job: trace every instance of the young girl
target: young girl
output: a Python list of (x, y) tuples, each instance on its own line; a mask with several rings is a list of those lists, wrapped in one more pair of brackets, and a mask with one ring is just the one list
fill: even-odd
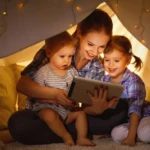
[(145, 86), (142, 80), (138, 75), (133, 72), (132, 72), (126, 67), (130, 64), (132, 56), (135, 59), (134, 64), (136, 69), (141, 69), (142, 63), (141, 59), (133, 54), (132, 49), (131, 43), (130, 42), (126, 37), (122, 36), (113, 36), (111, 40), (108, 43), (104, 51), (104, 67), (107, 73), (109, 74), (104, 77), (104, 81), (108, 82), (112, 82), (117, 84), (121, 84), (125, 86), (125, 88), (121, 97), (121, 101), (123, 100), (127, 101), (129, 106), (128, 113), (129, 119), (129, 123), (125, 123), (118, 126), (117, 126), (112, 130), (111, 135), (114, 141), (119, 142), (126, 145), (133, 146), (135, 145), (137, 130), (141, 116), (141, 112), (142, 106), (146, 96)]
[[(48, 63), (40, 68), (34, 76), (33, 79), (41, 85), (44, 86), (61, 89), (67, 91), (68, 91), (71, 85), (74, 76), (77, 76), (78, 74), (74, 67), (70, 66), (71, 65), (72, 57), (74, 53), (74, 49), (75, 43), (72, 37), (67, 32), (63, 32), (53, 37), (46, 40), (46, 54), (48, 59), (49, 57), (49, 63)], [(56, 103), (57, 104), (42, 103), (36, 102), (32, 104), (32, 109), (37, 112), (40, 118), (46, 122), (46, 123), (51, 130), (63, 139), (64, 143), (68, 145), (74, 145), (74, 141), (73, 141), (72, 137), (65, 127), (63, 123), (64, 122), (67, 124), (72, 122), (76, 120), (75, 126), (76, 126), (78, 136), (77, 140), (77, 144), (79, 145), (90, 146), (94, 146), (95, 144), (87, 138), (87, 123), (86, 116), (84, 112), (85, 111), (77, 111), (73, 112), (69, 111), (69, 107), (64, 107)]]

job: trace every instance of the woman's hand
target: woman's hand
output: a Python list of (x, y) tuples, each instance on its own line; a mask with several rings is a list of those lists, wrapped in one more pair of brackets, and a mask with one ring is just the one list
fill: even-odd
[(68, 92), (63, 90), (57, 89), (53, 89), (53, 93), (56, 101), (57, 101), (57, 103), (65, 107), (72, 107), (73, 105), (73, 101), (71, 101), (71, 100), (67, 98)]
[(52, 88), (51, 89), (51, 97), (54, 99), (44, 99), (40, 98), (42, 99), (38, 98), (34, 98), (34, 101), (36, 101), (40, 103), (47, 103), (57, 105), (55, 106), (61, 105), (65, 107), (72, 107), (73, 106), (73, 102), (67, 98), (67, 94), (68, 94), (66, 91), (58, 89)]
[(99, 89), (95, 89), (94, 91), (94, 95), (92, 95), (89, 91), (88, 94), (92, 102), (92, 103), (93, 104), (84, 106), (84, 110), (87, 114), (96, 115), (101, 114), (106, 110), (109, 108), (111, 108), (113, 105), (118, 99), (116, 98), (114, 98), (110, 101), (109, 102), (106, 100), (107, 96), (107, 89), (105, 88), (101, 88)]
[[(49, 100), (43, 99), (45, 100), (41, 99), (43, 100), (40, 100), (39, 99), (35, 101), (38, 101), (40, 103), (48, 103), (52, 104), (59, 105), (59, 104), (65, 107), (72, 107), (73, 106), (73, 102), (67, 98), (67, 94), (68, 94), (66, 91), (58, 89), (52, 88), (51, 87), (51, 92), (52, 94), (50, 95), (54, 98)], [(53, 93), (53, 97), (52, 95)]]

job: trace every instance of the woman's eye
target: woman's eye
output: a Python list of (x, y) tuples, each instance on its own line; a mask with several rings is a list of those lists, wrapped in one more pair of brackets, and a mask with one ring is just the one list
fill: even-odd
[(106, 46), (105, 45), (103, 46), (98, 47), (101, 49), (105, 49)]
[(59, 56), (62, 58), (64, 58), (64, 56)]
[(92, 43), (88, 43), (89, 46), (93, 46), (93, 44)]
[(115, 62), (119, 62), (119, 60), (115, 60)]

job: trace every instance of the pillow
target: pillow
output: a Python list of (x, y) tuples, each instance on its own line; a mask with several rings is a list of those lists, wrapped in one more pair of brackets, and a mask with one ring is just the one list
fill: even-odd
[(5, 66), (0, 66), (0, 130), (5, 129), (8, 127), (7, 123), (9, 118), (16, 110), (20, 110), (25, 108), (26, 100), (26, 96), (22, 94), (17, 92), (16, 89), (16, 85), (20, 76), (20, 72), (25, 68), (23, 67), (18, 65), (12, 64), (13, 65)]
[(0, 130), (3, 129), (7, 128), (7, 123), (8, 119), (12, 113), (16, 111), (16, 100), (17, 96), (16, 85), (16, 80), (15, 80), (16, 78), (14, 73), (11, 67), (12, 66), (0, 66)]
[[(25, 108), (26, 104), (26, 97), (28, 97), (24, 95), (19, 92), (17, 92), (17, 110), (21, 110)], [(12, 68), (14, 71), (16, 79), (17, 79), (16, 82), (17, 84), (19, 77), (20, 79), (21, 73), (20, 75), (21, 72), (24, 68), (24, 66), (16, 65), (12, 65)]]

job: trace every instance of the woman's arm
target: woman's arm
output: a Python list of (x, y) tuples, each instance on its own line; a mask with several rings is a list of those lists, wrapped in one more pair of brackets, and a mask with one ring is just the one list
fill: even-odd
[(67, 97), (67, 92), (63, 91), (65, 90), (54, 89), (56, 88), (51, 88), (39, 85), (39, 84), (34, 81), (29, 77), (25, 75), (22, 75), (18, 82), (17, 87), (17, 91), (18, 91), (23, 94), (28, 96), (31, 97), (39, 99), (51, 100), (58, 101), (56, 102), (64, 106), (68, 106), (72, 105), (72, 103)]
[(99, 90), (97, 89), (96, 88), (93, 96), (92, 94), (88, 92), (88, 94), (92, 102), (92, 104), (90, 105), (84, 105), (83, 108), (86, 113), (92, 115), (97, 115), (101, 114), (106, 110), (109, 108), (111, 108), (118, 99), (117, 98), (113, 98), (112, 100), (108, 102), (106, 99), (107, 95), (107, 89), (100, 88)]

